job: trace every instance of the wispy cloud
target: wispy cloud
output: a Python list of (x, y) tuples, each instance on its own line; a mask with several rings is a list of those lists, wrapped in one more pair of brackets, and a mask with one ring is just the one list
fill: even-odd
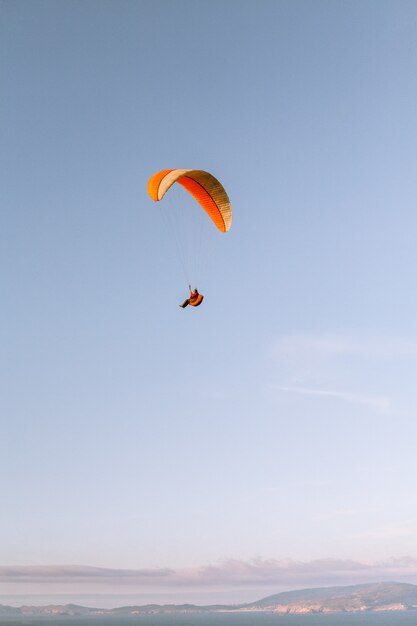
[[(402, 405), (407, 393), (411, 399), (415, 397), (415, 385), (408, 382), (410, 370), (417, 367), (417, 338), (348, 332), (329, 333), (297, 333), (284, 335), (277, 338), (272, 349), (271, 356), (275, 363), (275, 381), (271, 381), (271, 387), (282, 393), (304, 395), (336, 399), (342, 402), (364, 407), (379, 413), (388, 413)], [(397, 395), (400, 388), (402, 396)]]
[(357, 539), (364, 539), (368, 541), (373, 540), (384, 540), (389, 541), (399, 537), (410, 537), (414, 538), (417, 546), (417, 519), (409, 519), (389, 524), (382, 525), (368, 531), (356, 534)]
[(390, 399), (384, 396), (368, 395), (357, 393), (352, 393), (341, 391), (317, 389), (311, 388), (291, 386), (277, 386), (277, 389), (283, 392), (293, 393), (303, 395), (309, 395), (333, 398), (350, 403), (367, 406), (381, 412), (387, 412), (390, 408)]
[(313, 521), (317, 521), (321, 522), (324, 521), (341, 519), (348, 518), (358, 515), (359, 512), (357, 510), (349, 508), (341, 508), (313, 517)]
[(49, 565), (47, 566), (0, 566), (0, 582), (12, 581), (17, 582), (29, 582), (46, 583), (59, 581), (64, 582), (72, 582), (76, 580), (88, 582), (92, 580), (122, 580), (130, 581), (132, 578), (139, 582), (141, 581), (148, 582), (158, 579), (166, 579), (175, 574), (175, 571), (167, 568), (149, 569), (123, 569), (103, 568), (90, 566), (70, 565)]
[(295, 333), (276, 338), (274, 346), (274, 355), (279, 356), (284, 355), (288, 358), (310, 355), (319, 358), (330, 358), (338, 356), (354, 356), (366, 358), (402, 359), (406, 358), (417, 359), (417, 339), (402, 337), (361, 333), (356, 334), (352, 333)]

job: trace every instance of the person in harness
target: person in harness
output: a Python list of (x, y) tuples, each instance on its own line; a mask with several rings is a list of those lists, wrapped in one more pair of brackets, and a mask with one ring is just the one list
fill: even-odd
[(190, 296), (183, 303), (179, 305), (181, 308), (185, 308), (189, 305), (194, 306), (199, 306), (202, 302), (204, 297), (201, 293), (200, 295), (196, 287), (193, 291), (191, 288), (191, 285), (189, 285), (190, 292)]

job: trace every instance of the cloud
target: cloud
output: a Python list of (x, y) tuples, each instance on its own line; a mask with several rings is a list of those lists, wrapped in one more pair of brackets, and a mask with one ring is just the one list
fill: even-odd
[(413, 360), (417, 360), (417, 339), (411, 338), (371, 334), (335, 333), (296, 333), (279, 337), (275, 342), (273, 351), (275, 356), (290, 358), (304, 358), (308, 355), (317, 359), (329, 359), (341, 356), (354, 356), (364, 358), (402, 359), (409, 358)]
[(334, 398), (343, 401), (350, 403), (369, 407), (378, 411), (386, 413), (390, 408), (391, 403), (388, 397), (375, 395), (369, 395), (357, 393), (351, 393), (342, 391), (328, 390), (291, 386), (277, 386), (278, 390), (285, 392), (293, 393), (303, 395), (308, 395)]
[(217, 564), (203, 565), (199, 567), (176, 569), (165, 568), (145, 569), (117, 569), (69, 565), (39, 566), (0, 566), (0, 585), (13, 585), (16, 593), (26, 585), (42, 587), (49, 587), (53, 583), (62, 589), (70, 585), (85, 589), (92, 585), (96, 589), (106, 589), (110, 586), (118, 589), (122, 586), (130, 589), (149, 588), (159, 592), (175, 588), (200, 589), (216, 588), (225, 590), (241, 586), (247, 589), (269, 589), (298, 588), (305, 586), (319, 586), (329, 584), (349, 584), (357, 582), (398, 579), (417, 580), (417, 559), (409, 556), (383, 562), (369, 563), (339, 559), (323, 559), (306, 562), (290, 560), (263, 559), (259, 558), (247, 561), (235, 559), (230, 559)]
[(324, 521), (341, 519), (350, 518), (358, 515), (358, 511), (354, 509), (348, 508), (341, 508), (329, 512), (325, 514), (318, 515), (313, 517), (313, 520), (321, 522)]
[(402, 521), (383, 525), (363, 533), (359, 533), (355, 536), (359, 539), (364, 539), (368, 541), (373, 540), (385, 540), (389, 541), (398, 537), (405, 537), (416, 538), (416, 545), (417, 543), (417, 519), (410, 519)]
[(48, 566), (0, 566), (0, 582), (29, 582), (33, 583), (66, 582), (82, 581), (86, 583), (99, 580), (104, 581), (108, 580), (114, 582), (119, 580), (148, 582), (153, 581), (157, 578), (168, 578), (176, 572), (167, 568), (151, 569), (122, 569), (102, 568), (89, 566), (67, 565), (62, 566), (58, 565), (50, 565)]
[(314, 396), (324, 398), (331, 398), (353, 405), (360, 406), (379, 413), (390, 413), (409, 408), (414, 404), (415, 392), (414, 378), (409, 374), (417, 369), (417, 341), (414, 337), (394, 336), (371, 333), (358, 333), (346, 332), (328, 333), (294, 333), (278, 337), (274, 343), (270, 355), (275, 364), (275, 369), (270, 370), (275, 379), (271, 381), (270, 387), (282, 393)]

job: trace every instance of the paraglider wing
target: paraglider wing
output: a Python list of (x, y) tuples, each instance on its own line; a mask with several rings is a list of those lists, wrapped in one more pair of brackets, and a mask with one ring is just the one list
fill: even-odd
[(232, 210), (228, 196), (223, 186), (214, 176), (207, 172), (201, 170), (181, 169), (173, 169), (171, 170), (163, 170), (153, 175), (148, 182), (148, 192), (152, 199), (156, 201), (161, 200), (170, 187), (176, 182), (182, 185), (198, 202), (207, 213), (218, 229), (222, 232), (226, 232), (230, 229), (232, 222)]

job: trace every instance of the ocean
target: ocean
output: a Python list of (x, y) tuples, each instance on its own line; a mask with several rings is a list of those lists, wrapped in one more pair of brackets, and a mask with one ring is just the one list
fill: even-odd
[(347, 613), (307, 615), (279, 615), (260, 613), (252, 613), (238, 614), (234, 613), (188, 614), (175, 615), (171, 614), (161, 614), (124, 617), (84, 617), (80, 618), (60, 616), (56, 617), (21, 617), (0, 619), (0, 626), (61, 626), (417, 626), (417, 610), (405, 612)]

